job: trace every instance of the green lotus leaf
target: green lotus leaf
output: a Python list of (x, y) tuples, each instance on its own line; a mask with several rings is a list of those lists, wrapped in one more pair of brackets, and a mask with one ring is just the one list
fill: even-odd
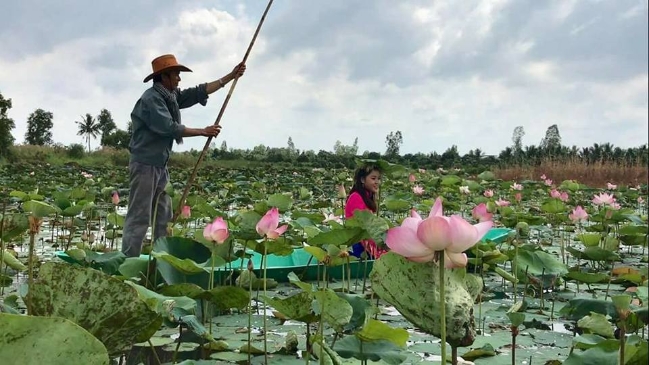
[(32, 299), (33, 315), (66, 318), (85, 329), (101, 341), (111, 355), (127, 349), (134, 343), (144, 341), (154, 334), (160, 323), (158, 314), (150, 309), (138, 296), (137, 292), (127, 284), (115, 278), (93, 269), (62, 263), (49, 262), (42, 265), (38, 277), (30, 291)]
[(83, 359), (83, 363), (87, 365), (108, 365), (110, 361), (106, 347), (90, 333), (73, 322), (64, 318), (56, 317), (51, 318), (0, 313), (0, 353), (0, 364), (14, 364), (18, 362), (22, 364), (33, 364), (66, 365), (70, 364), (72, 359)]

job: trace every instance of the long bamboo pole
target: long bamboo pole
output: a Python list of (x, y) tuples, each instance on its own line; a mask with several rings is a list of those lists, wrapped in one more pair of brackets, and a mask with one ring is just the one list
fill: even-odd
[[(182, 208), (187, 197), (190, 189), (196, 176), (198, 168), (208, 149), (212, 141), (212, 135), (207, 140), (201, 153), (187, 182), (179, 203), (178, 207), (173, 217), (172, 222), (175, 224), (182, 210)], [(251, 41), (241, 63), (245, 63), (249, 55), (257, 37), (268, 12), (274, 0), (270, 0), (262, 16)], [(217, 117), (214, 125), (219, 125), (222, 117), (238, 81), (238, 77), (233, 81)]]

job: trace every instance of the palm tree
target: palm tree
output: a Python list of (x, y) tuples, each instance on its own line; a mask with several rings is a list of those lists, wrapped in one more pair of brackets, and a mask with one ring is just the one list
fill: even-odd
[(85, 136), (88, 146), (88, 151), (90, 154), (90, 138), (96, 139), (101, 132), (101, 126), (88, 112), (84, 118), (82, 115), (82, 121), (74, 121), (79, 125), (79, 129), (77, 134), (80, 136)]

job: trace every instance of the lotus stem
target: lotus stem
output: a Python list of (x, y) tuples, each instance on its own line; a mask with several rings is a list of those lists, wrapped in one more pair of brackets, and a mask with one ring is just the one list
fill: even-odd
[(516, 337), (518, 333), (518, 328), (517, 326), (513, 326), (511, 327), (512, 339), (512, 356), (511, 361), (512, 359), (512, 365), (516, 365)]
[[(2, 267), (2, 263), (4, 263), (4, 242), (2, 238), (3, 234), (3, 230), (6, 212), (6, 201), (3, 200), (2, 211), (2, 218), (0, 221), (0, 268)], [(0, 285), (0, 295), (4, 295), (4, 285)]]
[(624, 319), (620, 321), (620, 327), (619, 325), (620, 333), (619, 331), (620, 341), (619, 360), (619, 364), (625, 364), (625, 346), (626, 328), (624, 321), (626, 319)]
[[(210, 273), (209, 288), (210, 292), (213, 288), (214, 282), (214, 268), (215, 270), (214, 258), (215, 254), (213, 250), (211, 250), (211, 268)], [(211, 318), (213, 314), (212, 311), (212, 307), (208, 302), (208, 312), (210, 317), (209, 320), (209, 332), (211, 336), (212, 334), (212, 322)]]
[(543, 281), (545, 276), (545, 266), (542, 270), (542, 276), (540, 282), (540, 300), (541, 310), (542, 312), (545, 308), (544, 301), (544, 285)]
[[(267, 260), (265, 259), (267, 255), (267, 241), (265, 238), (264, 243), (263, 278), (263, 287), (264, 297), (268, 296), (267, 295), (267, 285), (266, 281), (267, 275)], [(267, 340), (267, 318), (264, 307), (263, 319), (264, 333), (263, 332), (264, 344), (264, 364), (268, 364)]]
[(158, 365), (162, 365), (162, 363), (159, 357), (158, 356), (157, 352), (150, 339), (147, 340), (151, 348)]
[(181, 339), (182, 333), (182, 322), (179, 326), (179, 335), (177, 344), (172, 358), (172, 363), (175, 364), (177, 359), (177, 356), (181, 342), (180, 337)]
[(451, 353), (452, 359), (452, 365), (458, 365), (457, 346), (451, 346), (452, 354)]
[(35, 236), (36, 232), (32, 228), (30, 231), (29, 253), (28, 256), (28, 281), (27, 306), (27, 311), (28, 315), (33, 315), (32, 302), (32, 297), (34, 276), (33, 269), (33, 259), (34, 252)]
[(445, 309), (446, 305), (445, 300), (445, 288), (444, 255), (444, 251), (439, 251), (440, 255), (439, 262), (439, 277), (440, 283), (439, 287), (440, 293), (440, 314), (441, 330), (440, 328), (441, 336), (441, 364), (446, 364), (446, 326)]
[(351, 274), (350, 259), (348, 255), (347, 257), (347, 263), (346, 267), (347, 273), (347, 293), (350, 293), (351, 279)]
[[(251, 342), (252, 320), (252, 284), (253, 280), (252, 279), (252, 275), (253, 271), (250, 269), (249, 271), (248, 269), (249, 277), (249, 281), (248, 285), (249, 293), (249, 299), (248, 322), (248, 347), (250, 350), (251, 346)], [(251, 361), (251, 351), (248, 351), (248, 362), (250, 365)]]

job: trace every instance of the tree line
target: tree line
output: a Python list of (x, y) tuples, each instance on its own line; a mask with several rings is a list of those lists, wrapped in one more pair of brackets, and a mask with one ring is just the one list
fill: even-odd
[[(597, 144), (588, 147), (566, 146), (562, 144), (558, 125), (554, 124), (548, 128), (544, 137), (538, 144), (524, 146), (522, 142), (525, 132), (523, 127), (519, 126), (514, 129), (512, 137), (512, 145), (506, 147), (497, 155), (486, 155), (478, 147), (461, 156), (455, 144), (442, 153), (433, 152), (429, 153), (400, 154), (403, 136), (401, 131), (392, 131), (386, 137), (385, 142), (386, 148), (384, 152), (358, 151), (358, 137), (350, 146), (336, 140), (332, 151), (298, 150), (292, 138), (288, 138), (286, 147), (273, 147), (258, 145), (251, 149), (236, 149), (228, 148), (226, 140), (222, 142), (220, 148), (210, 148), (210, 158), (225, 160), (244, 160), (275, 163), (303, 163), (318, 167), (354, 167), (358, 157), (372, 159), (382, 159), (416, 168), (433, 168), (472, 167), (476, 170), (496, 166), (537, 166), (543, 161), (577, 161), (584, 164), (609, 163), (628, 165), (649, 165), (649, 152), (647, 144), (632, 148), (624, 148), (616, 147), (609, 143)], [(91, 141), (100, 138), (100, 146), (117, 149), (127, 149), (133, 128), (130, 120), (126, 131), (117, 127), (110, 112), (103, 108), (96, 117), (88, 112), (77, 121), (77, 135), (83, 138), (89, 153), (91, 149)], [(27, 119), (27, 130), (24, 137), (26, 145), (53, 145), (52, 135), (53, 113), (37, 108)], [(0, 158), (7, 158), (15, 141), (11, 132), (15, 127), (15, 122), (7, 115), (12, 106), (11, 99), (5, 99), (0, 92)], [(83, 145), (75, 144), (68, 147), (83, 150)], [(197, 156), (200, 151), (193, 150), (186, 153)]]

